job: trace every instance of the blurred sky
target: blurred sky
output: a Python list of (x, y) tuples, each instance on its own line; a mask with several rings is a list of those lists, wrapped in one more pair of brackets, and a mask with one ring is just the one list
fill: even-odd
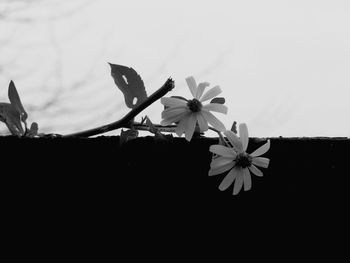
[[(92, 1), (86, 0), (58, 1), (53, 0), (13, 1), (0, 0), (0, 101), (7, 101), (7, 89), (9, 81), (13, 80), (32, 121), (37, 121), (44, 132), (67, 133), (91, 128), (117, 120), (129, 111), (124, 105), (122, 93), (117, 89), (111, 77), (108, 62), (133, 67), (142, 77), (149, 95), (156, 90), (171, 76), (175, 81), (176, 87), (169, 95), (191, 96), (184, 81), (187, 76), (193, 75), (199, 83), (206, 81), (221, 86), (229, 111), (227, 115), (215, 114), (229, 129), (234, 121), (247, 123), (252, 136), (263, 137), (286, 136), (350, 136), (349, 105), (350, 69), (350, 2), (345, 0), (291, 0), (201, 1), (179, 0), (175, 1), (159, 0), (138, 1), (134, 0), (123, 1), (109, 0)], [(154, 123), (160, 123), (161, 104), (157, 101), (139, 116), (149, 115)]]

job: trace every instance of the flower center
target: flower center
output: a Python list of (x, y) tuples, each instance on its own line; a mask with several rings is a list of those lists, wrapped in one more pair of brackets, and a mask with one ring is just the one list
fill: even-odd
[(252, 158), (249, 154), (245, 153), (239, 153), (236, 158), (236, 165), (241, 167), (244, 168), (251, 166), (252, 162)]
[(194, 100), (189, 100), (187, 104), (188, 108), (193, 112), (198, 112), (200, 111), (202, 107), (202, 103), (198, 100), (196, 99), (192, 99)]

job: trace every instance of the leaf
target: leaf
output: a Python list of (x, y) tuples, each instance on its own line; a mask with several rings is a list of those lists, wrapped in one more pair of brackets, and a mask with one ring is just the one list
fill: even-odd
[(14, 108), (12, 104), (8, 103), (0, 103), (0, 121), (4, 122), (7, 126), (12, 135), (23, 136), (24, 132), (21, 122), (21, 117), (19, 112)]
[(26, 135), (26, 136), (31, 138), (37, 135), (38, 135), (38, 124), (35, 122), (34, 121), (31, 125), (31, 126), (27, 134)]
[(213, 99), (209, 102), (212, 103), (224, 104), (225, 102), (225, 98), (221, 97), (217, 97)]
[(121, 90), (124, 95), (126, 106), (132, 109), (140, 104), (147, 99), (147, 95), (144, 83), (140, 76), (133, 68), (115, 64), (108, 63), (111, 67), (111, 74), (117, 87)]
[(17, 110), (21, 117), (21, 119), (24, 123), (25, 122), (28, 116), (21, 102), (19, 95), (15, 86), (14, 82), (11, 80), (9, 85), (8, 92), (8, 96), (11, 103), (14, 109)]
[(150, 132), (156, 134), (158, 132), (159, 132), (157, 128), (156, 128), (148, 117), (146, 117), (146, 125), (149, 126), (150, 130)]
[(151, 134), (152, 133), (156, 135), (154, 136), (158, 139), (166, 139), (166, 137), (156, 128), (148, 117), (146, 117), (146, 125), (149, 126)]
[(143, 125), (147, 119), (147, 116), (143, 117), (142, 116), (140, 124)]
[(130, 140), (134, 139), (138, 137), (138, 131), (134, 129), (126, 130), (125, 132), (122, 128), (120, 136), (120, 146), (124, 145), (126, 143)]
[(237, 133), (237, 123), (238, 122), (234, 121), (231, 128), (231, 131), (235, 133), (236, 135)]

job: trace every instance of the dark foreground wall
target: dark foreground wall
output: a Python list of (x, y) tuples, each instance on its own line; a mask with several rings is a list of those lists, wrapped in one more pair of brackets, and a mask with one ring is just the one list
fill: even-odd
[[(130, 203), (140, 198), (144, 201), (149, 199), (155, 202), (166, 199), (173, 200), (201, 200), (206, 199), (240, 203), (258, 199), (274, 199), (277, 195), (279, 200), (290, 201), (302, 198), (307, 200), (333, 194), (342, 189), (341, 181), (350, 175), (348, 168), (350, 144), (350, 140), (342, 138), (271, 138), (271, 149), (264, 156), (271, 159), (269, 169), (261, 169), (264, 173), (264, 177), (260, 178), (253, 176), (253, 186), (250, 192), (242, 192), (237, 196), (231, 196), (232, 188), (222, 192), (216, 189), (224, 175), (208, 177), (208, 173), (211, 157), (209, 146), (218, 142), (216, 138), (198, 138), (189, 143), (181, 138), (174, 138), (169, 141), (160, 141), (150, 137), (136, 138), (120, 148), (119, 137), (103, 137), (84, 139), (51, 138), (31, 139), (22, 139), (14, 137), (2, 137), (0, 141), (3, 185), (7, 185), (7, 190), (11, 189), (19, 199), (23, 195), (30, 199), (39, 194), (64, 199), (70, 197), (75, 198), (89, 194), (86, 198), (93, 195), (101, 202), (102, 198), (121, 197), (128, 198)], [(254, 138), (250, 142), (247, 152), (252, 152), (267, 141)]]
[[(209, 177), (208, 173), (211, 156), (209, 146), (217, 143), (217, 139), (195, 139), (189, 143), (182, 138), (175, 138), (170, 141), (155, 141), (153, 137), (145, 137), (132, 140), (122, 147), (119, 146), (119, 137), (101, 137), (86, 139), (67, 139), (57, 138), (23, 139), (12, 137), (0, 137), (2, 212), (2, 217), (7, 223), (8, 229), (14, 233), (21, 232), (27, 239), (39, 235), (44, 241), (66, 236), (65, 242), (72, 242), (72, 233), (76, 233), (76, 240), (90, 240), (91, 236), (116, 237), (122, 235), (124, 241), (135, 238), (135, 231), (142, 236), (152, 235), (160, 228), (164, 235), (174, 235), (177, 227), (185, 225), (194, 228), (204, 224), (200, 229), (207, 233), (208, 229), (207, 224), (213, 224), (220, 233), (224, 221), (233, 224), (242, 223), (244, 212), (261, 219), (274, 212), (274, 220), (282, 222), (291, 216), (303, 221), (316, 213), (318, 218), (331, 213), (333, 218), (341, 218), (347, 209), (348, 189), (350, 139), (337, 138), (308, 138), (304, 139), (272, 138), (270, 151), (265, 156), (271, 159), (269, 169), (263, 169), (264, 177), (260, 178), (253, 176), (252, 190), (232, 196), (232, 187), (223, 192), (217, 189), (224, 175)], [(266, 142), (258, 139), (251, 139), (247, 153), (251, 152)]]

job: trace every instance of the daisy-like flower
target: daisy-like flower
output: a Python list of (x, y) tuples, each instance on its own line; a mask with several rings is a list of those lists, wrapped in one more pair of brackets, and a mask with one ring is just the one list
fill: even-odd
[(165, 97), (161, 98), (161, 103), (168, 107), (162, 113), (162, 118), (161, 125), (168, 125), (178, 122), (176, 130), (176, 135), (181, 136), (184, 132), (186, 140), (190, 141), (196, 128), (197, 123), (201, 132), (208, 130), (208, 124), (220, 131), (224, 131), (225, 127), (223, 123), (214, 116), (210, 111), (227, 114), (227, 107), (224, 105), (216, 103), (210, 103), (204, 106), (202, 103), (211, 99), (212, 99), (222, 92), (219, 86), (215, 86), (204, 93), (205, 88), (209, 86), (208, 82), (201, 83), (197, 86), (195, 78), (191, 76), (185, 79), (193, 97), (193, 100), (185, 100), (177, 98), (173, 98)]
[(247, 125), (244, 123), (239, 125), (239, 137), (231, 131), (225, 131), (224, 133), (232, 147), (228, 147), (221, 145), (214, 145), (210, 146), (210, 151), (218, 156), (212, 159), (211, 168), (209, 171), (209, 176), (220, 174), (230, 170), (224, 178), (218, 188), (222, 191), (226, 190), (230, 185), (234, 183), (233, 192), (234, 195), (238, 194), (243, 186), (245, 191), (250, 190), (252, 184), (250, 171), (258, 177), (264, 176), (262, 172), (257, 166), (267, 168), (269, 164), (269, 159), (264, 157), (259, 157), (268, 151), (270, 147), (270, 140), (252, 153), (250, 154), (246, 153), (249, 139)]

